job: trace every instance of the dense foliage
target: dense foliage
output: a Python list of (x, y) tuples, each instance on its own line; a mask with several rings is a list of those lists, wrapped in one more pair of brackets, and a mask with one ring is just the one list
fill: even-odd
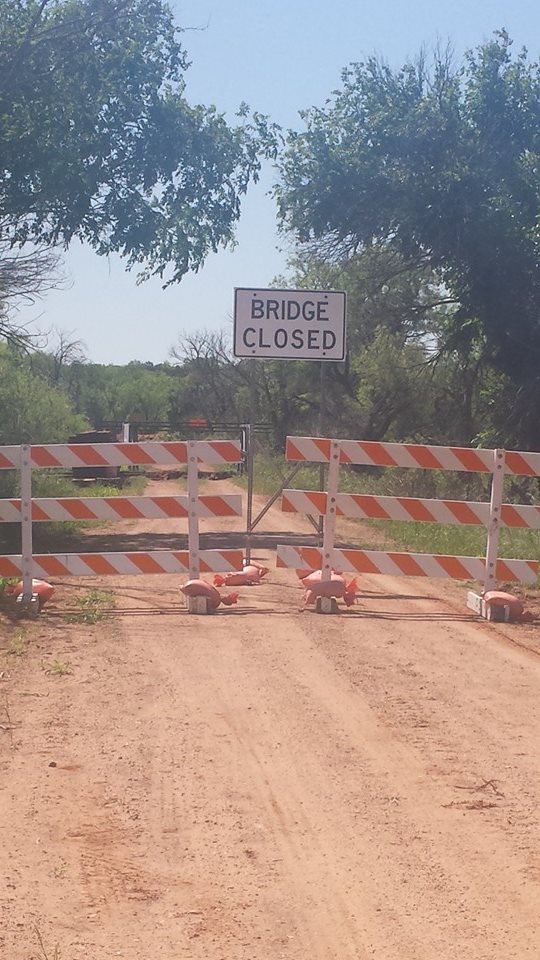
[(180, 281), (188, 271), (199, 269), (208, 253), (233, 242), (241, 198), (260, 168), (259, 146), (269, 133), (264, 118), (255, 114), (249, 121), (245, 107), (239, 124), (231, 127), (215, 108), (190, 104), (185, 93), (186, 54), (179, 41), (171, 10), (163, 0), (0, 0), (0, 336), (16, 343), (31, 343), (30, 332), (18, 323), (15, 310), (22, 299), (32, 300), (54, 283), (55, 256), (77, 236), (101, 254), (118, 253), (129, 267), (138, 267), (140, 280), (156, 274), (167, 284)]
[(438, 343), (441, 349), (476, 355), (514, 383), (514, 408), (501, 426), (506, 437), (539, 448), (540, 430), (535, 412), (540, 396), (540, 67), (523, 52), (513, 57), (509, 38), (504, 32), (468, 55), (462, 68), (454, 67), (450, 56), (438, 53), (431, 70), (422, 57), (396, 71), (374, 58), (345, 70), (342, 87), (324, 107), (305, 112), (306, 131), (291, 134), (280, 163), (281, 179), (277, 192), (284, 227), (319, 256), (337, 263), (373, 246), (393, 249), (411, 266), (429, 268), (455, 308), (449, 312)]

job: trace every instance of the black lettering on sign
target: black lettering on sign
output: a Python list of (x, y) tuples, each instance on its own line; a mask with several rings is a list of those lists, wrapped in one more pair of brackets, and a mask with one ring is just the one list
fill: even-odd
[(303, 305), (302, 310), (302, 314), (304, 319), (309, 321), (314, 319), (315, 315), (315, 306), (312, 300), (307, 300)]
[(295, 320), (299, 318), (300, 312), (300, 307), (298, 303), (293, 300), (289, 300), (286, 304), (287, 308), (287, 312), (286, 316), (287, 320)]
[(328, 321), (329, 318), (326, 312), (328, 305), (327, 301), (317, 301), (317, 319), (319, 322), (324, 321)]
[(295, 349), (300, 349), (304, 347), (303, 332), (299, 329), (294, 329), (292, 333), (291, 340), (291, 346)]
[(316, 329), (309, 329), (307, 337), (307, 343), (308, 349), (318, 349), (319, 345), (318, 341), (320, 331)]
[(269, 343), (265, 343), (263, 337), (264, 339), (264, 332), (261, 328), (259, 331), (259, 347), (262, 348), (270, 348), (271, 344)]
[(266, 315), (269, 320), (271, 318), (277, 320), (279, 319), (278, 313), (279, 309), (279, 301), (270, 299), (267, 302), (267, 311)]
[(251, 348), (255, 347), (255, 340), (249, 342), (247, 338), (248, 334), (255, 334), (255, 328), (249, 327), (244, 330), (243, 336), (243, 341), (246, 347)]
[(251, 319), (262, 319), (264, 316), (264, 301), (260, 299), (253, 299), (251, 303)]
[(274, 337), (274, 342), (276, 347), (281, 349), (287, 346), (288, 339), (288, 335), (286, 330), (282, 328), (278, 328), (275, 332)]
[(336, 344), (336, 336), (334, 332), (329, 330), (323, 330), (323, 350), (329, 350), (333, 348)]

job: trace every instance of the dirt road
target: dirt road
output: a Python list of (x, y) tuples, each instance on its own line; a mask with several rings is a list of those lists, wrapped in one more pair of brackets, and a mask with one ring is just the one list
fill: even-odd
[[(56, 601), (34, 625), (0, 623), (0, 763), (0, 868), (4, 883), (0, 908), (0, 956), (6, 960), (319, 960), (537, 960), (540, 954), (540, 640), (538, 627), (484, 624), (466, 610), (462, 588), (416, 580), (364, 577), (357, 605), (333, 618), (302, 610), (302, 593), (293, 573), (272, 568), (266, 584), (242, 590), (240, 604), (210, 617), (189, 616), (179, 604), (177, 576), (104, 579), (100, 585), (115, 592), (117, 607), (110, 618), (92, 625), (65, 622), (74, 600), (92, 584), (81, 579), (58, 585)], [(173, 537), (174, 520), (127, 525), (129, 536)], [(265, 529), (305, 529), (302, 521), (271, 510)], [(152, 484), (152, 494), (174, 492), (171, 482)], [(236, 521), (212, 521), (224, 533)]]

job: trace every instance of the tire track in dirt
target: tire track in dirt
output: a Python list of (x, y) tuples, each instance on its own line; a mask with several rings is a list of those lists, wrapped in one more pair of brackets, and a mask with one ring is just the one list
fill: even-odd
[[(536, 814), (540, 776), (539, 660), (511, 643), (514, 628), (479, 623), (460, 606), (462, 592), (453, 588), (436, 598), (432, 583), (384, 578), (362, 578), (359, 604), (334, 618), (302, 610), (301, 591), (292, 572), (272, 569), (266, 584), (242, 591), (239, 605), (209, 617), (192, 617), (178, 606), (178, 577), (104, 578), (102, 587), (114, 590), (119, 604), (110, 621), (90, 627), (64, 623), (47, 633), (47, 656), (69, 656), (74, 670), (52, 689), (35, 661), (23, 683), (32, 700), (13, 751), (3, 754), (10, 791), (0, 791), (0, 811), (9, 828), (0, 857), (18, 863), (17, 891), (4, 915), (4, 946), (9, 960), (28, 960), (34, 953), (29, 924), (37, 919), (51, 941), (59, 940), (62, 957), (95, 960), (308, 960), (433, 960), (537, 960), (540, 929), (540, 831)], [(129, 530), (172, 534), (174, 521), (145, 522)], [(272, 509), (266, 527), (283, 531), (283, 515)], [(172, 493), (177, 485), (160, 481), (151, 493)], [(224, 535), (236, 521), (211, 522)], [(293, 533), (305, 523), (293, 517)], [(211, 488), (226, 493), (226, 483)]]

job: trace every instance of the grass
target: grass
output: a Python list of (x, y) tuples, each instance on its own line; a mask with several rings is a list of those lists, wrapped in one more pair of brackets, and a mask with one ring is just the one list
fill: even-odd
[(27, 650), (27, 639), (24, 631), (19, 631), (15, 636), (11, 638), (8, 648), (6, 650), (7, 655), (19, 657), (23, 656)]
[(48, 952), (45, 946), (41, 932), (38, 926), (34, 926), (34, 930), (40, 953), (41, 960), (60, 960), (60, 950), (58, 942), (54, 947), (52, 953)]
[(64, 676), (72, 674), (72, 670), (69, 663), (55, 659), (49, 663), (44, 664), (45, 671), (48, 675), (57, 676)]
[(84, 596), (76, 597), (74, 602), (77, 610), (66, 615), (65, 620), (70, 623), (93, 624), (100, 622), (108, 618), (115, 604), (113, 592), (91, 588)]
[[(123, 474), (127, 481), (122, 487), (110, 484), (105, 481), (85, 486), (79, 486), (68, 477), (60, 475), (54, 471), (34, 471), (32, 487), (33, 497), (64, 498), (136, 496), (143, 493), (146, 483), (145, 475)], [(95, 523), (106, 525), (106, 521), (69, 521), (35, 523), (33, 527), (34, 552), (52, 552), (53, 548), (68, 538), (75, 536), (83, 529)], [(0, 554), (20, 553), (20, 523), (15, 523), (1, 524), (0, 537)], [(0, 599), (7, 581), (0, 577)]]

